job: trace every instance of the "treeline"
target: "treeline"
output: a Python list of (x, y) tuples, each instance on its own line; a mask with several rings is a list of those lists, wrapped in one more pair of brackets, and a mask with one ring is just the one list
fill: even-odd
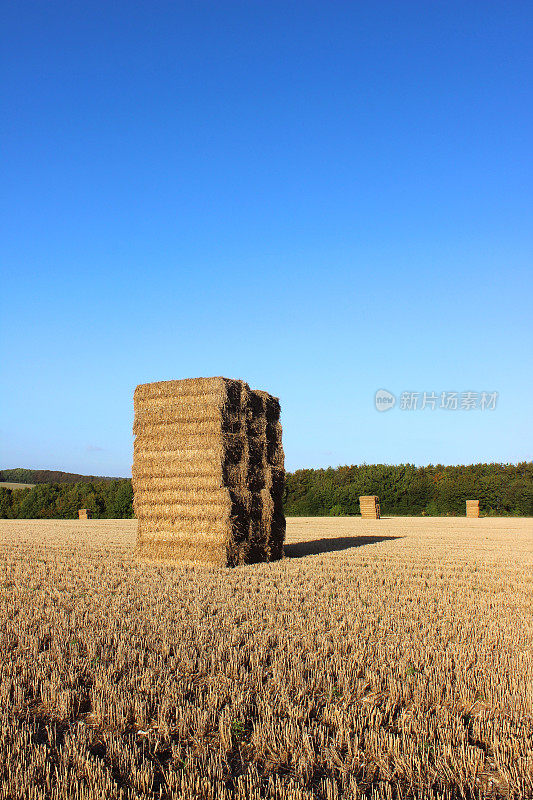
[(79, 508), (90, 509), (94, 518), (133, 518), (133, 493), (130, 479), (92, 482), (39, 484), (30, 489), (9, 489), (0, 487), (0, 518), (17, 518), (68, 519), (77, 518)]
[(10, 482), (34, 484), (49, 483), (89, 483), (106, 481), (123, 480), (119, 478), (92, 476), (87, 476), (59, 471), (45, 470), (36, 470), (20, 468), (14, 469), (4, 469), (0, 471), (0, 482)]
[(524, 462), (517, 465), (503, 464), (478, 464), (466, 466), (437, 466), (417, 467), (410, 465), (373, 465), (345, 466), (336, 468), (299, 470), (287, 476), (285, 511), (288, 516), (346, 516), (359, 514), (359, 495), (379, 495), (382, 515), (465, 515), (465, 499), (479, 499), (481, 514), (533, 516), (533, 462)]
[[(359, 495), (378, 494), (383, 515), (465, 515), (465, 499), (479, 499), (481, 513), (489, 515), (533, 516), (533, 461), (516, 465), (502, 464), (480, 464), (465, 466), (362, 465), (323, 469), (306, 469), (287, 474), (285, 497), (285, 511), (288, 516), (347, 516), (359, 514)], [(85, 477), (82, 483), (41, 483), (30, 489), (14, 489), (0, 488), (0, 518), (75, 518), (79, 508), (88, 508), (96, 518), (133, 518), (131, 481), (127, 479), (98, 479), (90, 483)], [(25, 474), (18, 479), (25, 482), (37, 482)]]

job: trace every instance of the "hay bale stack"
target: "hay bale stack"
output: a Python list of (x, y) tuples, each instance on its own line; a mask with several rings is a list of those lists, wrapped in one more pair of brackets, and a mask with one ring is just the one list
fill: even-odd
[(479, 500), (466, 500), (466, 517), (479, 518)]
[(379, 496), (360, 496), (359, 500), (361, 516), (365, 519), (380, 519), (380, 513)]
[(91, 510), (85, 509), (79, 509), (78, 514), (79, 519), (82, 520), (86, 520), (91, 518), (92, 514)]
[(244, 381), (215, 377), (153, 383), (137, 386), (134, 396), (134, 456), (133, 473), (134, 507), (138, 521), (138, 552), (146, 557), (210, 561), (222, 566), (273, 560), (282, 557), (285, 526), (282, 502), (285, 476), (279, 401), (264, 391), (252, 391)]

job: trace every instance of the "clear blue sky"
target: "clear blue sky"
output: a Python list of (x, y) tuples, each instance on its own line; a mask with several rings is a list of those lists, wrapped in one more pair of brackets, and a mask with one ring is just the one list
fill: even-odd
[[(533, 8), (529, 2), (311, 2), (223, 2), (42, 2), (3, 4), (2, 170), (0, 467), (58, 468), (85, 473), (129, 475), (132, 461), (132, 396), (136, 383), (218, 374), (244, 379), (281, 397), (287, 468), (368, 462), (462, 463), (523, 460), (532, 458), (532, 114), (531, 109)], [(499, 391), (494, 411), (375, 411), (374, 394), (380, 387), (392, 391)]]

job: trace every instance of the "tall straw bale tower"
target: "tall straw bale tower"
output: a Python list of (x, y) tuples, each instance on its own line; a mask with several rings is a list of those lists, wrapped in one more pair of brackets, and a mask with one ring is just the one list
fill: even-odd
[(155, 558), (211, 561), (221, 566), (273, 560), (282, 557), (285, 532), (285, 521), (282, 504), (285, 478), (279, 400), (266, 392), (250, 389), (245, 381), (214, 377), (144, 384), (137, 387), (134, 396), (134, 454), (133, 473), (134, 507), (138, 521), (138, 551), (141, 555)]

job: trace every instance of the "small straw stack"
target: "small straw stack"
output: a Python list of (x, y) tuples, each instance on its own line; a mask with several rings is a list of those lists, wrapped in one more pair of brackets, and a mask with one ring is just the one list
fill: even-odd
[(479, 517), (479, 500), (466, 500), (466, 517), (477, 518)]
[(79, 509), (78, 514), (78, 518), (81, 520), (86, 520), (91, 518), (91, 513), (92, 512), (87, 509)]
[(364, 519), (380, 519), (380, 513), (379, 496), (360, 496), (359, 500), (361, 516)]
[(285, 476), (279, 401), (264, 391), (252, 391), (244, 381), (215, 377), (153, 383), (137, 386), (134, 396), (134, 457), (133, 472), (134, 508), (139, 521), (137, 550), (141, 556), (167, 559), (208, 561), (223, 566), (274, 560), (282, 557), (285, 532), (285, 520), (282, 506)]

